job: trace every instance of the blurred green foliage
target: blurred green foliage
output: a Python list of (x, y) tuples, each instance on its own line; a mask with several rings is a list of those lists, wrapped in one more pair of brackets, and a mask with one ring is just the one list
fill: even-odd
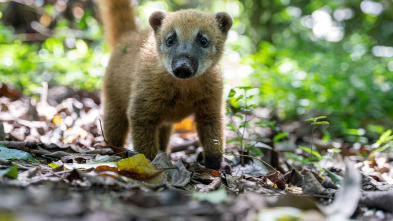
[[(255, 101), (258, 105), (273, 108), (280, 120), (306, 118), (325, 114), (331, 123), (329, 136), (344, 136), (351, 141), (359, 141), (357, 131), (366, 131), (368, 137), (376, 137), (393, 124), (393, 44), (393, 2), (389, 0), (372, 1), (368, 0), (333, 1), (323, 0), (259, 0), (204, 0), (199, 1), (183, 0), (153, 1), (141, 0), (138, 9), (144, 25), (147, 26), (146, 14), (154, 8), (173, 10), (188, 8), (196, 8), (213, 12), (225, 10), (233, 15), (235, 22), (229, 36), (228, 51), (237, 53), (242, 59), (240, 63), (252, 67), (252, 73), (244, 81), (245, 85), (259, 88)], [(72, 20), (60, 18), (53, 29), (55, 34), (41, 43), (22, 43), (19, 37), (14, 35), (11, 29), (0, 24), (0, 81), (18, 85), (30, 94), (43, 81), (71, 85), (88, 89), (99, 88), (102, 74), (108, 58), (108, 51), (106, 45), (102, 40), (102, 30), (94, 14), (85, 9), (83, 16)], [(45, 12), (50, 15), (56, 14), (55, 7), (46, 5)]]
[[(250, 35), (259, 43), (257, 51), (243, 61), (254, 68), (254, 72), (248, 80), (249, 84), (260, 87), (261, 104), (274, 107), (281, 118), (296, 118), (303, 115), (316, 116), (320, 114), (327, 115), (329, 120), (332, 124), (330, 128), (333, 133), (347, 136), (348, 129), (356, 128), (367, 128), (370, 137), (377, 137), (382, 130), (372, 124), (391, 127), (393, 119), (393, 84), (393, 50), (392, 46), (393, 30), (393, 3), (389, 1), (294, 1), (262, 1), (261, 5), (253, 1), (252, 11), (259, 10), (262, 19), (266, 13), (271, 14), (268, 19), (257, 22), (250, 27)], [(354, 136), (348, 136), (351, 141), (356, 141)], [(263, 34), (258, 37), (258, 32)]]
[[(56, 84), (68, 85), (89, 90), (93, 90), (99, 88), (104, 69), (109, 57), (107, 46), (102, 42), (102, 28), (96, 19), (90, 15), (89, 11), (86, 11), (82, 17), (73, 21), (62, 18), (56, 21), (56, 26), (53, 30), (53, 34), (42, 42), (40, 36), (36, 33), (28, 33), (14, 34), (12, 28), (7, 27), (0, 22), (0, 82), (9, 83), (19, 87), (27, 94), (37, 93), (41, 86), (41, 82), (46, 81), (51, 85)], [(48, 15), (54, 14), (54, 6), (47, 4), (44, 8)]]

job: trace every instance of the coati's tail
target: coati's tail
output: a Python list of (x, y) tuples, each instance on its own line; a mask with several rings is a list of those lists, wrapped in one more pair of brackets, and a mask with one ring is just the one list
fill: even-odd
[(106, 33), (106, 38), (108, 42), (112, 49), (119, 43), (119, 40), (124, 33), (132, 29), (136, 29), (135, 16), (135, 11), (132, 4), (130, 0), (99, 0), (99, 6), (102, 20), (104, 24), (104, 29)]

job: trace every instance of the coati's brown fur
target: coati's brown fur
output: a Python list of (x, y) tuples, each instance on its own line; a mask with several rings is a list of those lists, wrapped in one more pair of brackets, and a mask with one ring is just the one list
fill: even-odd
[(211, 14), (192, 9), (175, 12), (168, 12), (159, 11), (152, 14), (148, 20), (154, 31), (146, 31), (138, 30), (135, 20), (134, 9), (129, 0), (100, 0), (100, 7), (108, 42), (112, 49), (112, 55), (103, 80), (104, 110), (104, 134), (110, 144), (119, 147), (123, 147), (129, 128), (135, 150), (146, 155), (148, 159), (153, 159), (160, 150), (165, 152), (167, 148), (172, 129), (172, 124), (194, 113), (199, 138), (204, 149), (205, 165), (209, 168), (216, 169), (220, 168), (222, 156), (221, 152), (224, 145), (224, 121), (223, 116), (224, 106), (222, 93), (223, 87), (222, 76), (218, 63), (223, 53), (227, 33), (233, 22), (232, 18), (225, 12)]

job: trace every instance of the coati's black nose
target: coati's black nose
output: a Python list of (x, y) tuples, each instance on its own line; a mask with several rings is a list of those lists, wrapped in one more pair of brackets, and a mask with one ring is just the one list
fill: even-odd
[(188, 78), (192, 76), (192, 74), (193, 74), (191, 69), (187, 67), (183, 66), (181, 66), (173, 70), (175, 76), (179, 78)]
[(197, 70), (198, 67), (196, 59), (186, 56), (182, 56), (175, 59), (173, 60), (172, 65), (173, 74), (177, 77), (180, 78), (189, 78), (193, 76)]

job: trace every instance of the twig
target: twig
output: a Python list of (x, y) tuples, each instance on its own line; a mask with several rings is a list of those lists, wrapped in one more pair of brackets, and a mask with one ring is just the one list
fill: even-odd
[(247, 157), (257, 160), (261, 162), (265, 165), (267, 166), (277, 173), (284, 182), (285, 179), (278, 170), (273, 167), (269, 164), (263, 160), (261, 159), (259, 159), (253, 156), (241, 154), (236, 154), (232, 152), (233, 153), (227, 153), (223, 152), (220, 150), (221, 153), (227, 155), (231, 155), (238, 156)]
[(212, 191), (219, 189), (219, 188), (221, 185), (221, 178), (219, 177), (215, 177), (212, 182), (208, 185), (202, 188), (199, 192), (204, 193)]

